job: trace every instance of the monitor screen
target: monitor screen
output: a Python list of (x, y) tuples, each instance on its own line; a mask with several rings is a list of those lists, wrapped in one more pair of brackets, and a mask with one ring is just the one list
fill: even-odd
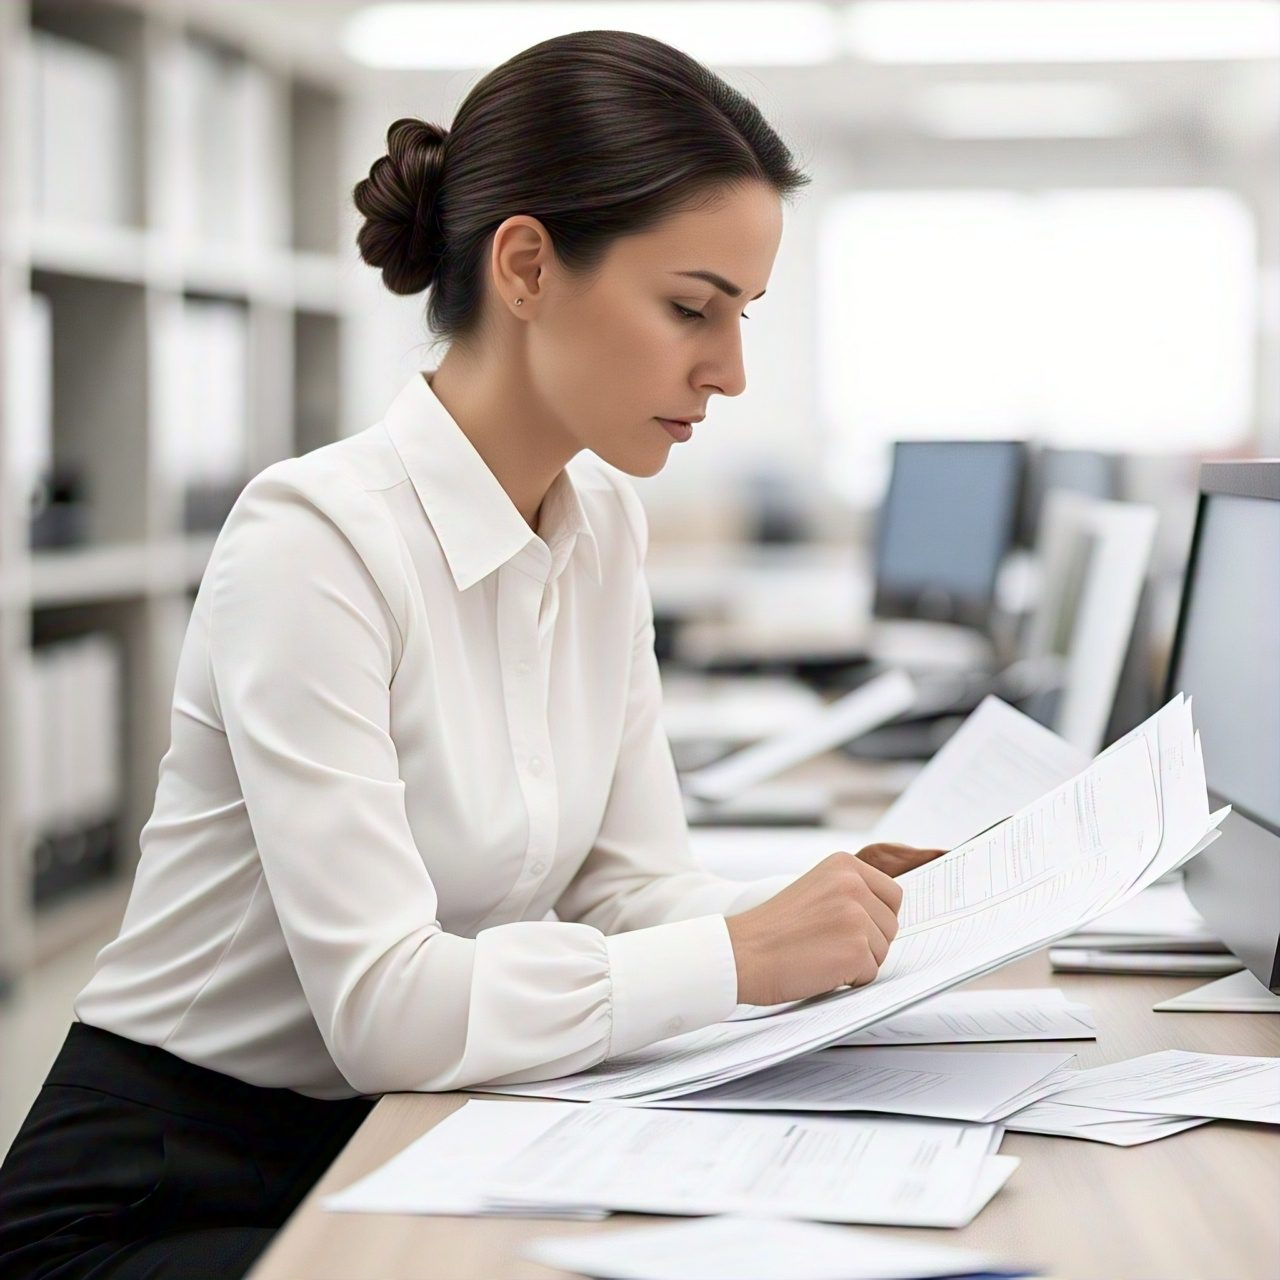
[(1280, 501), (1218, 493), (1204, 496), (1194, 560), (1185, 586), (1186, 600), (1173, 686), (1192, 697), (1194, 720), (1201, 734), (1208, 785), (1215, 795), (1280, 832)]
[(1200, 502), (1167, 687), (1169, 695), (1181, 691), (1192, 699), (1193, 717), (1201, 736), (1207, 784), (1215, 804), (1231, 804), (1220, 838), (1187, 865), (1184, 879), (1187, 895), (1215, 933), (1264, 985), (1280, 992), (1280, 712), (1280, 461), (1207, 464), (1202, 469)]
[(876, 590), (874, 612), (880, 617), (915, 617), (982, 626), (987, 622), (998, 569), (1012, 542), (1021, 494), (1025, 446), (1019, 441), (951, 441), (903, 441), (895, 444), (890, 482), (877, 529), (875, 564)]

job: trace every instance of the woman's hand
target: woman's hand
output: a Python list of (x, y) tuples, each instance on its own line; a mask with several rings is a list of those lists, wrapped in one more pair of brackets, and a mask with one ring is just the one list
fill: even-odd
[(844, 851), (833, 853), (766, 902), (726, 920), (735, 955), (739, 1002), (762, 1005), (776, 1004), (822, 994), (845, 985), (865, 985), (874, 979), (897, 932), (902, 890), (892, 876), (926, 863), (945, 851), (878, 842), (865, 848), (856, 856)]

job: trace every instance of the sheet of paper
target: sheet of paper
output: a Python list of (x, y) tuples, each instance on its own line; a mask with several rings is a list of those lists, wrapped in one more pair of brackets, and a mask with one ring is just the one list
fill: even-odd
[(926, 765), (875, 826), (874, 838), (933, 848), (952, 848), (1029, 804), (1085, 769), (1090, 757), (1037, 722), (994, 696), (987, 696)]
[(1077, 1060), (1073, 1053), (1006, 1053), (861, 1047), (821, 1050), (713, 1088), (646, 1105), (668, 1109), (851, 1112), (861, 1111), (977, 1122), (995, 1122), (1051, 1091), (1054, 1075)]
[(969, 1220), (981, 1171), (999, 1140), (998, 1127), (888, 1118), (822, 1118), (656, 1110), (605, 1104), (578, 1108), (545, 1131), (499, 1172), (490, 1187), (490, 1202), (505, 1208), (574, 1205), (624, 1211), (688, 1215), (742, 1213), (832, 1221), (928, 1226), (959, 1226)]
[[(1178, 697), (1126, 739), (1099, 756), (1089, 768), (992, 829), (929, 864), (899, 878), (904, 890), (900, 930), (874, 983), (858, 989), (842, 989), (766, 1018), (724, 1022), (663, 1040), (569, 1077), (500, 1087), (492, 1091), (589, 1100), (611, 1099), (657, 1100), (726, 1082), (826, 1046), (921, 1000), (1035, 950), (1115, 906), (1187, 857), (1210, 826), (1203, 775), (1184, 765), (1196, 757), (1189, 720)], [(1166, 823), (1162, 797), (1175, 821)], [(1196, 808), (1205, 816), (1195, 825)]]
[(1068, 1001), (1060, 988), (1042, 989), (949, 991), (939, 994), (839, 1040), (838, 1045), (872, 1045), (993, 1042), (1039, 1040), (1095, 1039), (1096, 1025), (1089, 1005)]
[(1051, 1098), (1039, 1100), (1006, 1120), (1005, 1125), (1009, 1131), (1075, 1138), (1127, 1147), (1161, 1139), (1190, 1128), (1210, 1122), (1204, 1119), (1154, 1116), (1140, 1113), (1062, 1104)]
[(712, 872), (730, 879), (751, 880), (778, 874), (800, 875), (834, 852), (841, 850), (856, 853), (871, 841), (869, 832), (825, 827), (715, 827), (691, 829), (690, 837), (693, 854), (699, 865)]
[[(323, 1209), (347, 1212), (452, 1215), (470, 1215), (496, 1212), (485, 1205), (484, 1190), (493, 1171), (517, 1156), (522, 1149), (563, 1118), (581, 1109), (577, 1103), (516, 1104), (472, 1099), (369, 1175), (321, 1200)], [(536, 1216), (593, 1220), (607, 1216), (603, 1210), (577, 1208), (566, 1210), (550, 1206), (541, 1208)]]
[(725, 800), (886, 722), (910, 708), (915, 694), (914, 685), (903, 671), (890, 671), (873, 679), (815, 711), (785, 731), (683, 777), (682, 786), (687, 793), (705, 800)]
[(1125, 1110), (1154, 1115), (1216, 1118), (1280, 1125), (1280, 1058), (1241, 1056), (1166, 1050), (1077, 1073), (1067, 1086), (1052, 1092), (1054, 1102)]
[(920, 1243), (860, 1229), (773, 1218), (723, 1215), (621, 1231), (535, 1239), (526, 1248), (526, 1256), (544, 1265), (605, 1280), (912, 1280), (977, 1274), (1019, 1274), (1000, 1267), (989, 1255), (944, 1244)]
[(1191, 903), (1180, 880), (1153, 884), (1120, 907), (1089, 922), (1059, 945), (1077, 945), (1091, 947), (1147, 944), (1172, 949), (1176, 943), (1214, 943), (1218, 941), (1201, 915)]

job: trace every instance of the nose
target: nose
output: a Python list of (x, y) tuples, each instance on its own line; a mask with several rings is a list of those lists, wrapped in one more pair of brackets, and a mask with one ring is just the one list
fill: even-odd
[(703, 386), (714, 392), (731, 397), (741, 395), (745, 390), (747, 384), (740, 332), (736, 328), (727, 339), (728, 349), (722, 356), (711, 363), (702, 382)]

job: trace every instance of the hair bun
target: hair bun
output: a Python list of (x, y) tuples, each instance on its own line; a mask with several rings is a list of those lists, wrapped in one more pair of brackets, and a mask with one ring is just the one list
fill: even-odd
[(420, 292), (429, 286), (443, 248), (436, 206), (444, 165), (445, 129), (413, 117), (397, 119), (387, 130), (387, 154), (373, 162), (368, 177), (355, 184), (353, 202), (366, 219), (356, 238), (362, 260), (381, 270), (384, 285), (395, 293), (405, 295)]

